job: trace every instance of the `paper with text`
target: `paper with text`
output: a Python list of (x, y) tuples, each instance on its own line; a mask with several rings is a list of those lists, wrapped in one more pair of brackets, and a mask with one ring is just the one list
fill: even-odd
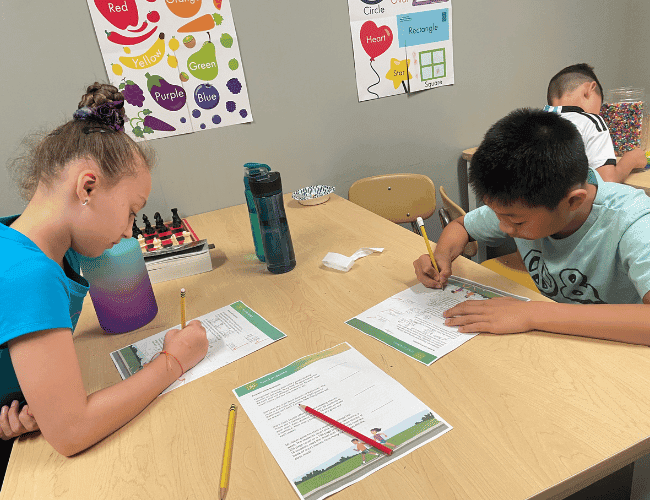
[(452, 275), (444, 289), (435, 289), (427, 288), (421, 283), (396, 294), (345, 323), (423, 363), (429, 365), (439, 358), (455, 349), (475, 336), (475, 334), (460, 333), (457, 328), (444, 325), (443, 312), (452, 307), (467, 300), (484, 300), (496, 297), (509, 297), (526, 301), (530, 299), (511, 294)]
[[(186, 383), (193, 381), (270, 344), (286, 336), (285, 334), (274, 327), (242, 302), (239, 301), (197, 318), (205, 328), (209, 343), (208, 352), (205, 358), (165, 390), (162, 395)], [(163, 350), (164, 338), (168, 331), (181, 326), (178, 325), (113, 352), (110, 355), (122, 378), (125, 379), (138, 371)]]
[[(235, 389), (234, 393), (299, 496), (309, 500), (322, 499), (352, 484), (449, 431), (452, 427), (400, 384), (374, 365), (346, 342), (329, 349), (300, 359), (283, 368)], [(305, 404), (366, 436), (370, 437), (394, 450), (390, 456), (357, 440), (299, 408), (299, 404)]]

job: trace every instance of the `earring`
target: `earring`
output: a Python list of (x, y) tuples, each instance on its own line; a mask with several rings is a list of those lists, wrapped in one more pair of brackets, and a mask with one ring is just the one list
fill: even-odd
[(89, 200), (89, 199), (86, 198), (84, 202), (83, 201), (82, 205), (85, 206), (88, 204)]

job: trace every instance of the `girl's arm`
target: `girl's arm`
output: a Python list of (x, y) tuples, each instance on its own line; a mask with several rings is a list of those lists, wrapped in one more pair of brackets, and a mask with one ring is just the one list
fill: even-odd
[(186, 371), (200, 361), (206, 355), (208, 344), (205, 332), (199, 321), (191, 321), (184, 330), (171, 330), (165, 337), (164, 350), (176, 357), (178, 361), (163, 354), (127, 379), (90, 395), (86, 394), (70, 329), (55, 329), (40, 331), (20, 337), (9, 342), (9, 350), (17, 377), (30, 409), (46, 440), (62, 455), (71, 456), (93, 445), (131, 420), (181, 375), (181, 368)]

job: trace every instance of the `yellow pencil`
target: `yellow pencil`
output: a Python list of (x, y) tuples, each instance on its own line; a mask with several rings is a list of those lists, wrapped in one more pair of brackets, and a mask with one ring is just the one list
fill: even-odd
[(236, 406), (232, 404), (229, 411), (227, 430), (222, 466), (220, 485), (219, 500), (224, 500), (228, 489), (233, 446), (236, 411)]
[(180, 301), (181, 311), (181, 328), (185, 328), (186, 326), (186, 318), (185, 297), (185, 290), (183, 287), (180, 292), (181, 302)]
[(433, 266), (439, 274), (439, 270), (432, 251), (430, 243), (425, 230), (423, 219), (420, 217), (417, 218), (417, 223), (421, 231), (428, 250), (429, 255)]

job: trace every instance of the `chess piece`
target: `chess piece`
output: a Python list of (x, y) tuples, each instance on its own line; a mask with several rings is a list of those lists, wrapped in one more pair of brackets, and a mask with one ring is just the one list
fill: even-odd
[(172, 220), (172, 228), (181, 228), (182, 226), (182, 220), (178, 214), (178, 209), (176, 208), (172, 208), (171, 210), (173, 215)]
[(192, 241), (191, 234), (189, 231), (183, 231), (182, 235), (186, 242), (190, 242)]
[(141, 250), (146, 250), (146, 243), (144, 238), (142, 234), (139, 234), (137, 237)]
[(142, 217), (143, 221), (145, 224), (144, 233), (145, 235), (149, 235), (155, 233), (155, 229), (152, 226), (147, 216), (143, 214)]
[(136, 223), (135, 218), (133, 223), (132, 230), (132, 237), (136, 238), (140, 239), (139, 238), (142, 234), (142, 232), (138, 227)]
[(173, 246), (178, 246), (179, 244), (178, 240), (175, 234), (172, 234), (171, 237), (171, 241)]
[(160, 239), (156, 237), (154, 237), (153, 243), (154, 249), (160, 249), (162, 248), (162, 244)]
[(154, 216), (154, 217), (156, 221), (156, 226), (155, 228), (158, 233), (163, 233), (167, 231), (168, 231), (168, 229), (164, 223), (163, 219), (159, 212), (156, 212)]

